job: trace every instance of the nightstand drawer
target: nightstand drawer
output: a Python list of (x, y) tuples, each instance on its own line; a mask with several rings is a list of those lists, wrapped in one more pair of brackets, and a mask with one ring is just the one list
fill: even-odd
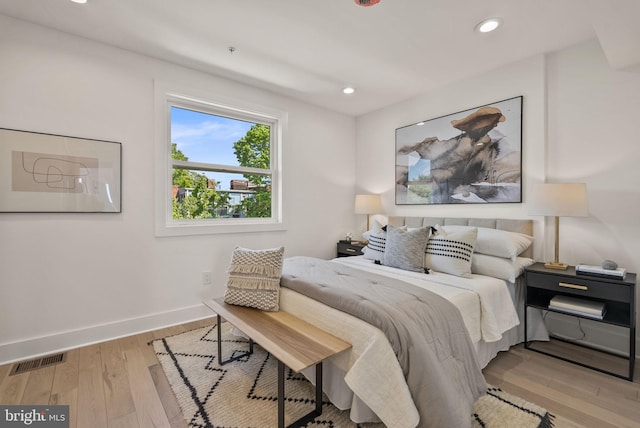
[(632, 287), (624, 284), (617, 284), (610, 281), (606, 282), (581, 278), (573, 276), (545, 274), (533, 272), (527, 272), (527, 282), (529, 286), (580, 296), (618, 301), (628, 303), (632, 296)]
[(337, 253), (338, 257), (353, 256), (363, 255), (362, 248), (363, 250), (364, 245), (360, 245), (343, 242), (339, 242), (337, 245)]

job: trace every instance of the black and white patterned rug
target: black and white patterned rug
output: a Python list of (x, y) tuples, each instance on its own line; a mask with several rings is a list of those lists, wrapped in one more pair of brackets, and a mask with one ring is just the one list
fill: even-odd
[[(277, 426), (277, 371), (276, 360), (256, 344), (252, 355), (221, 367), (217, 364), (217, 333), (214, 325), (153, 341), (153, 347), (179, 404), (187, 424), (191, 427), (218, 427), (261, 428)], [(486, 395), (480, 398), (474, 406), (474, 414), (470, 416), (474, 427), (499, 427), (544, 428), (553, 426), (553, 417), (544, 409), (492, 386)], [(287, 424), (314, 409), (314, 387), (302, 376), (287, 369), (285, 384), (286, 401), (285, 406)], [(322, 414), (307, 427), (383, 427), (382, 424), (356, 424), (349, 420), (349, 411), (341, 411), (325, 400)], [(247, 341), (229, 333), (228, 323), (223, 323), (223, 352), (226, 357), (243, 352), (248, 349)]]

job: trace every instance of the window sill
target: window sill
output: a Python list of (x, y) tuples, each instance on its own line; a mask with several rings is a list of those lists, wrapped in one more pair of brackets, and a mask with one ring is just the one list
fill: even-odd
[(282, 222), (278, 222), (271, 219), (264, 219), (264, 222), (257, 219), (232, 219), (209, 219), (181, 221), (173, 221), (168, 224), (156, 224), (156, 237), (182, 236), (205, 235), (220, 234), (248, 233), (265, 232), (274, 232), (287, 230), (286, 225)]

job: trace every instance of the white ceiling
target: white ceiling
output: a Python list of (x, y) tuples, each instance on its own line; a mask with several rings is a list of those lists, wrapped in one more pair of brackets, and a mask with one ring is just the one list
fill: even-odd
[[(0, 13), (129, 50), (239, 81), (348, 114), (359, 115), (396, 103), (432, 89), (537, 54), (558, 50), (598, 36), (612, 67), (632, 69), (640, 64), (640, 0), (384, 0), (372, 7), (359, 7), (351, 0), (90, 0), (83, 5), (66, 0), (0, 0)], [(492, 16), (502, 17), (504, 24), (495, 33), (477, 34), (473, 29), (479, 21)], [(350, 96), (342, 95), (341, 88), (353, 85), (358, 91)], [(237, 48), (233, 54), (228, 51), (230, 46)]]

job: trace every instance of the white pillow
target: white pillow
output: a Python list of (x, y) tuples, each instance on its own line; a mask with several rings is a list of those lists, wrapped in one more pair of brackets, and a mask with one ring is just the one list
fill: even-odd
[(435, 226), (436, 233), (431, 235), (426, 247), (425, 254), (425, 266), (435, 271), (463, 277), (471, 277), (471, 270), (472, 256), (477, 239), (477, 228), (473, 228), (465, 227), (464, 229), (447, 231), (439, 226)]
[(368, 240), (367, 246), (363, 250), (365, 260), (366, 259), (377, 261), (383, 260), (386, 243), (387, 232), (383, 230), (383, 227), (376, 221), (374, 221), (371, 229), (363, 234), (363, 237)]
[(474, 253), (472, 257), (472, 262), (471, 269), (472, 273), (493, 277), (514, 283), (517, 277), (523, 273), (525, 267), (532, 265), (535, 261), (530, 258), (518, 257), (513, 261), (509, 259), (481, 254)]
[(373, 231), (369, 230), (367, 231), (365, 231), (362, 235), (363, 240), (368, 241), (371, 233)]
[[(533, 242), (533, 237), (528, 235), (512, 232), (496, 229), (478, 227), (477, 243), (474, 251), (477, 253), (515, 260), (517, 256), (523, 252), (531, 246)], [(462, 230), (471, 228), (468, 226), (444, 226), (445, 231)]]

